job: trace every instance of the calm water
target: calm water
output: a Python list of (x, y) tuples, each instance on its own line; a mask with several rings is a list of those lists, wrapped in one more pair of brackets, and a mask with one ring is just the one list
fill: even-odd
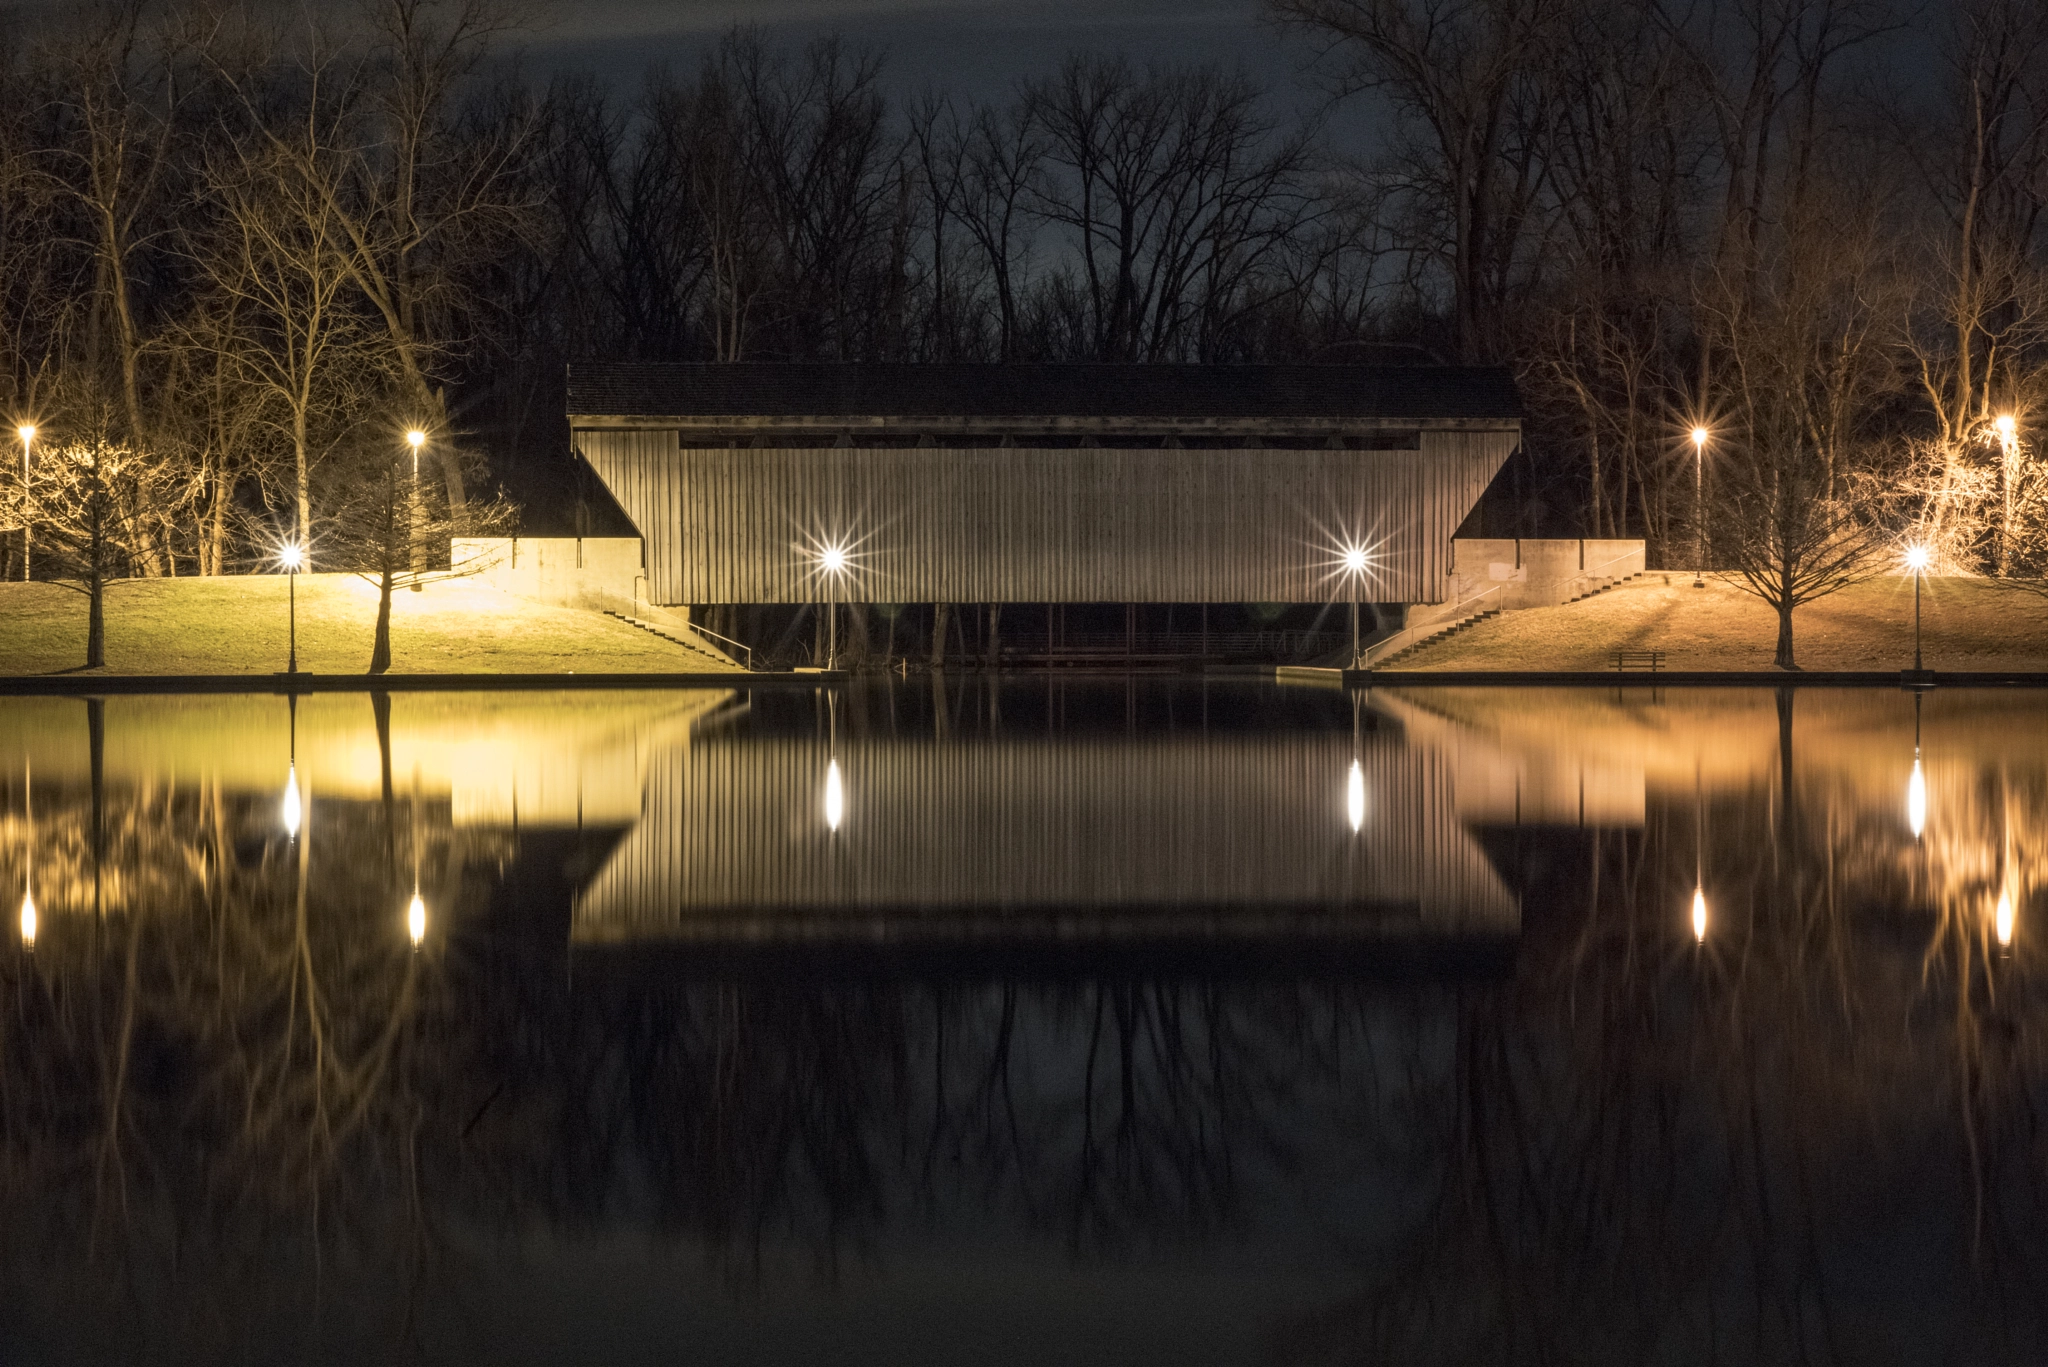
[(0, 957), (0, 1361), (13, 1362), (2038, 1362), (2048, 1355), (2048, 696), (1995, 693), (1827, 691), (1398, 690), (1365, 697), (1217, 684), (965, 681), (822, 694), (725, 692), (0, 702), (0, 887), (35, 904), (32, 946), (10, 910)]

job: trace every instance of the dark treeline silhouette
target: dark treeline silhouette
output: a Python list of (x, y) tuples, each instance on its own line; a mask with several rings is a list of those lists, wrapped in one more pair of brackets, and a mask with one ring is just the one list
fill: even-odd
[[(575, 74), (538, 86), (495, 61), (529, 39), (486, 0), (368, 0), (358, 8), (279, 14), (195, 2), (113, 5), (16, 29), (0, 90), (0, 401), (61, 454), (76, 410), (114, 413), (109, 442), (168, 472), (120, 510), (114, 555), (123, 574), (216, 573), (248, 563), (270, 537), (347, 523), (408, 425), (434, 433), (421, 505), (452, 532), (469, 525), (485, 452), (499, 477), (565, 458), (558, 377), (569, 359), (1237, 361), (1419, 359), (1513, 364), (1530, 408), (1529, 443), (1484, 510), (1482, 531), (1647, 537), (1655, 564), (1709, 560), (1780, 609), (1787, 663), (1792, 608), (1866, 571), (1902, 534), (1929, 542), (1939, 570), (2035, 579), (2048, 567), (2048, 483), (2036, 450), (2048, 297), (2041, 268), (2048, 157), (2048, 17), (2026, 0), (1915, 8), (1878, 1), (1270, 0), (1268, 18), (1305, 35), (1318, 56), (1301, 81), (1371, 109), (1362, 134), (1331, 135), (1313, 91), (1267, 91), (1236, 71), (1086, 51), (1015, 87), (890, 98), (881, 56), (835, 40), (794, 49), (742, 30), (624, 90)], [(48, 511), (30, 481), (20, 522)]]

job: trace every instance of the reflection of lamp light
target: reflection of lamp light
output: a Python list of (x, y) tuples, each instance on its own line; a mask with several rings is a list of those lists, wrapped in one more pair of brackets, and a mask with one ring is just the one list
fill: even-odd
[(1361, 830), (1366, 815), (1366, 800), (1365, 787), (1361, 764), (1358, 760), (1354, 760), (1348, 774), (1346, 786), (1347, 815), (1354, 834)]
[(408, 907), (407, 915), (409, 936), (413, 945), (416, 949), (424, 937), (426, 927), (426, 907), (416, 887)]
[(288, 773), (287, 786), (281, 803), (281, 819), (289, 837), (296, 838), (299, 832), (303, 814), (294, 763)]
[(826, 824), (831, 831), (836, 832), (842, 823), (844, 811), (844, 794), (840, 768), (835, 759), (828, 763), (825, 781), (823, 805)]
[(1703, 942), (1706, 933), (1708, 922), (1707, 905), (1702, 886), (1696, 886), (1691, 909), (1691, 922), (1696, 941)]
[(21, 908), (19, 921), (20, 933), (24, 948), (33, 950), (38, 932), (38, 912), (30, 892), (25, 891), (24, 899)]
[(2007, 947), (2011, 944), (2014, 926), (2014, 913), (2013, 902), (2010, 890), (2006, 889), (2001, 891), (1995, 912), (1995, 935), (2000, 946)]
[(1916, 839), (1922, 836), (1926, 827), (1927, 811), (1927, 793), (1925, 780), (1920, 760), (1916, 755), (1907, 789), (1907, 811), (1909, 827)]

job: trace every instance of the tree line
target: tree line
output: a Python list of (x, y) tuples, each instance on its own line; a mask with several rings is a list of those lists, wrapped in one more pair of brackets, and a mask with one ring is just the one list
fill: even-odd
[[(1927, 10), (1872, 0), (1267, 0), (1265, 15), (1315, 54), (1295, 89), (1269, 90), (1239, 71), (1084, 51), (1011, 88), (892, 96), (883, 56), (834, 39), (792, 49), (744, 29), (622, 91), (585, 74), (530, 81), (508, 57), (533, 40), (488, 0), (368, 0), (349, 10), (279, 14), (212, 0), (128, 1), (19, 28), (0, 85), (0, 398), (65, 478), (39, 493), (35, 458), (8, 491), (31, 538), (7, 552), (122, 575), (221, 573), (256, 565), (282, 540), (311, 540), (320, 567), (363, 569), (389, 583), (445, 565), (448, 533), (514, 525), (482, 453), (558, 437), (552, 386), (564, 360), (1438, 361), (1512, 364), (1529, 408), (1528, 441), (1496, 515), (1516, 535), (1644, 536), (1655, 564), (1711, 563), (1779, 607), (1787, 663), (1792, 609), (1922, 540), (1940, 570), (2036, 581), (2048, 568), (2048, 483), (2036, 450), (2047, 308), (2040, 219), (2048, 184), (2048, 15), (2026, 0), (1972, 0)], [(404, 432), (429, 433), (416, 480)]]

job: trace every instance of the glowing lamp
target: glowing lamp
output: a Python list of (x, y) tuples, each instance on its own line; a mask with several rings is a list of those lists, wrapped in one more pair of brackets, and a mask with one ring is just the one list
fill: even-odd
[(294, 542), (284, 546), (279, 552), (279, 562), (286, 570), (294, 572), (304, 566), (304, 549)]
[(38, 430), (33, 424), (23, 424), (17, 428), (17, 436), (26, 444), (32, 442), (36, 435)]
[(24, 948), (32, 950), (35, 944), (39, 923), (38, 911), (29, 892), (25, 892), (24, 899), (21, 906), (19, 921), (20, 934)]
[(825, 547), (820, 556), (820, 564), (825, 571), (837, 575), (845, 570), (848, 558), (843, 548), (834, 545)]
[(1366, 814), (1366, 796), (1364, 779), (1360, 762), (1355, 759), (1351, 764), (1346, 783), (1346, 804), (1349, 823), (1355, 834), (1361, 830)]
[(1995, 932), (1997, 941), (2001, 947), (2009, 947), (2012, 940), (2014, 925), (2014, 910), (2011, 891), (2002, 889), (1995, 911)]
[(1355, 575), (1363, 572), (1366, 566), (1367, 558), (1364, 548), (1356, 547), (1350, 547), (1345, 550), (1343, 560), (1344, 567), (1347, 572)]
[(1703, 447), (1707, 440), (1709, 434), (1705, 426), (1695, 426), (1691, 432), (1691, 439), (1697, 450)]
[(1706, 933), (1708, 922), (1707, 905), (1702, 886), (1696, 886), (1691, 907), (1691, 923), (1696, 942), (1703, 942)]
[(408, 906), (407, 913), (408, 931), (412, 945), (416, 948), (422, 942), (426, 929), (426, 907), (416, 888)]
[(411, 429), (406, 434), (406, 439), (410, 446), (416, 451), (423, 445), (426, 439), (426, 435), (421, 429)]
[(2010, 414), (2001, 414), (1995, 420), (1995, 427), (2002, 441), (2009, 443), (2014, 437), (2016, 429), (2016, 418)]
[(303, 814), (302, 804), (297, 784), (295, 764), (289, 769), (287, 785), (281, 804), (281, 819), (289, 837), (296, 838), (300, 830)]
[(1905, 562), (1908, 568), (1917, 573), (1925, 570), (1929, 565), (1931, 558), (1930, 552), (1926, 546), (1916, 544), (1908, 548), (1905, 555)]

